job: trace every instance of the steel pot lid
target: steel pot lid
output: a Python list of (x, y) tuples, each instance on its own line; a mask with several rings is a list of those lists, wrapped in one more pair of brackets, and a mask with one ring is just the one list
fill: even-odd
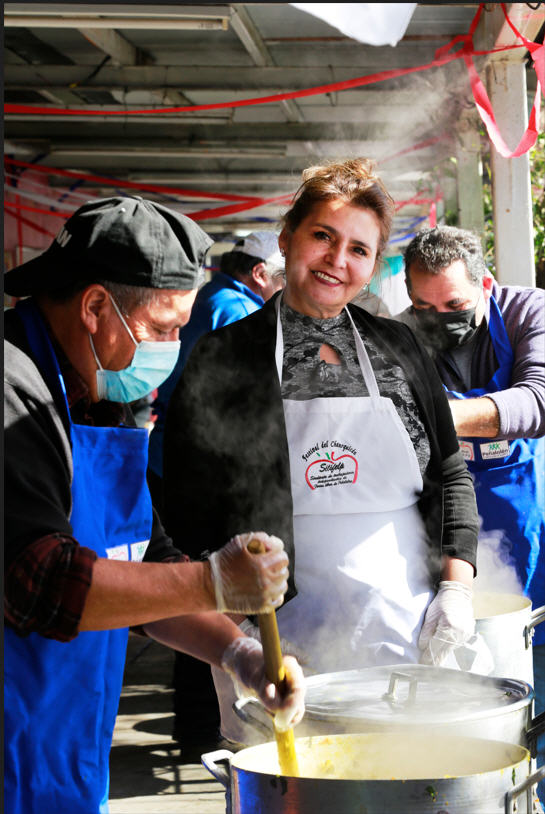
[(385, 723), (421, 724), (426, 722), (435, 725), (489, 718), (494, 715), (509, 713), (529, 704), (533, 698), (533, 690), (526, 682), (514, 679), (491, 677), (444, 668), (413, 664), (394, 665), (315, 675), (306, 679), (305, 717), (321, 720), (355, 719)]

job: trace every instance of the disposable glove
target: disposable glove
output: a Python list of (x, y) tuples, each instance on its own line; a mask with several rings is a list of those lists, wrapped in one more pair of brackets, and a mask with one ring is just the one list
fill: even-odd
[(296, 659), (291, 656), (285, 656), (283, 660), (286, 672), (285, 691), (280, 695), (275, 685), (266, 678), (262, 645), (255, 639), (247, 637), (238, 637), (225, 650), (222, 656), (221, 667), (232, 677), (238, 698), (256, 696), (262, 702), (268, 711), (274, 714), (275, 727), (279, 731), (285, 731), (299, 723), (304, 714), (305, 682), (303, 672)]
[[(252, 532), (234, 536), (224, 547), (210, 555), (211, 576), (215, 592), (217, 611), (250, 614), (273, 610), (281, 605), (287, 588), (288, 566), (288, 558), (284, 550), (283, 542), (278, 538), (262, 532)], [(247, 548), (249, 541), (256, 538), (262, 541), (266, 549), (265, 553), (255, 554), (250, 553)]]
[[(309, 660), (308, 654), (290, 641), (282, 637), (280, 640), (280, 646), (282, 654), (294, 656), (301, 665), (305, 666)], [(248, 618), (239, 623), (239, 627), (247, 636), (255, 639), (261, 643), (261, 633), (259, 627), (251, 622)]]
[(469, 587), (458, 581), (440, 581), (438, 593), (428, 607), (418, 641), (418, 646), (422, 652), (421, 663), (439, 666), (444, 663), (450, 653), (473, 636), (475, 629), (475, 622), (472, 601), (472, 592)]

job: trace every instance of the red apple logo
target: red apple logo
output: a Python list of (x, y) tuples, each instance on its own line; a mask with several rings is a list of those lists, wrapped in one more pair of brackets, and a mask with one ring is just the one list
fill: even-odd
[[(345, 465), (341, 460), (345, 458), (350, 459), (354, 464), (354, 473), (349, 482), (354, 483), (357, 481), (358, 473), (358, 463), (355, 457), (347, 453), (343, 454), (336, 458), (333, 451), (330, 456), (327, 452), (325, 458), (320, 458), (310, 463), (307, 468), (305, 474), (305, 478), (308, 485), (314, 491), (317, 487), (311, 483), (310, 472), (312, 468), (318, 466), (321, 477), (325, 480), (324, 485), (334, 485), (335, 481), (344, 471)], [(317, 474), (315, 469), (313, 475)], [(352, 473), (346, 473), (348, 476)], [(328, 478), (331, 481), (327, 483)]]

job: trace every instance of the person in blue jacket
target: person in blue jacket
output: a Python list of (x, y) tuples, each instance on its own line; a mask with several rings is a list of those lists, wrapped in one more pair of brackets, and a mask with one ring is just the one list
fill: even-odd
[(258, 310), (283, 284), (284, 261), (279, 250), (277, 235), (272, 231), (256, 231), (238, 241), (232, 251), (224, 253), (221, 258), (219, 271), (198, 291), (189, 322), (180, 331), (181, 346), (177, 362), (171, 374), (159, 388), (151, 409), (156, 416), (149, 440), (149, 465), (148, 478), (155, 506), (161, 514), (162, 500), (163, 446), (165, 416), (170, 398), (194, 345), (201, 336), (218, 328), (236, 321)]
[[(221, 255), (220, 270), (198, 291), (189, 322), (180, 331), (180, 352), (173, 372), (159, 388), (152, 410), (156, 416), (149, 442), (148, 481), (154, 507), (163, 516), (163, 444), (166, 413), (170, 398), (194, 345), (202, 335), (243, 318), (256, 311), (284, 284), (284, 260), (280, 253), (277, 236), (273, 231), (262, 230), (253, 232), (236, 242), (232, 250)], [(180, 651), (176, 654), (173, 677), (175, 717), (173, 735), (182, 748), (182, 759), (191, 761), (202, 752), (222, 745), (219, 729), (219, 712), (216, 694), (208, 665)]]
[[(276, 713), (280, 726), (291, 726), (303, 713), (303, 675), (295, 659), (285, 658), (290, 680), (287, 692), (280, 694), (266, 681), (262, 650), (225, 615), (242, 608), (255, 613), (277, 608), (287, 588), (287, 559), (281, 540), (261, 532), (237, 534), (207, 559), (193, 563), (166, 534), (153, 507), (146, 481), (148, 430), (135, 427), (128, 405), (156, 388), (171, 371), (179, 352), (178, 331), (188, 320), (211, 239), (191, 219), (140, 197), (90, 200), (69, 218), (47, 251), (4, 275), (6, 292), (20, 299), (5, 315), (4, 414), (5, 481), (4, 590), (4, 810), (10, 814), (105, 814), (108, 809), (109, 753), (121, 688), (129, 626), (160, 642), (225, 669)], [(253, 535), (264, 540), (267, 554), (254, 556), (246, 548)]]

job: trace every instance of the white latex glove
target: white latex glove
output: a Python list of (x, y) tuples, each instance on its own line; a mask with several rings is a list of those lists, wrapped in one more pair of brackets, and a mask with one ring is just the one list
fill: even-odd
[[(284, 550), (283, 542), (278, 538), (262, 532), (250, 532), (233, 537), (224, 547), (210, 555), (209, 559), (216, 600), (217, 610), (221, 612), (252, 614), (271, 610), (280, 606), (287, 588), (288, 566), (288, 558)], [(247, 549), (248, 543), (256, 537), (265, 544), (266, 553), (252, 554)]]
[(303, 672), (296, 659), (287, 655), (283, 659), (286, 671), (286, 692), (281, 696), (275, 685), (266, 678), (262, 645), (251, 637), (238, 637), (224, 650), (220, 666), (232, 677), (238, 698), (257, 696), (269, 712), (273, 713), (275, 726), (278, 731), (285, 731), (299, 723), (304, 714), (305, 682)]
[[(309, 657), (307, 653), (302, 650), (296, 645), (281, 636), (280, 641), (280, 647), (283, 655), (290, 655), (296, 658), (300, 665), (305, 665), (308, 663)], [(244, 619), (239, 625), (239, 627), (247, 636), (255, 639), (261, 643), (261, 635), (260, 628), (256, 625), (252, 623), (249, 619)]]
[(475, 632), (475, 622), (472, 601), (472, 589), (459, 581), (440, 581), (438, 593), (428, 607), (418, 641), (418, 645), (422, 653), (420, 663), (440, 666), (451, 652), (469, 639)]

